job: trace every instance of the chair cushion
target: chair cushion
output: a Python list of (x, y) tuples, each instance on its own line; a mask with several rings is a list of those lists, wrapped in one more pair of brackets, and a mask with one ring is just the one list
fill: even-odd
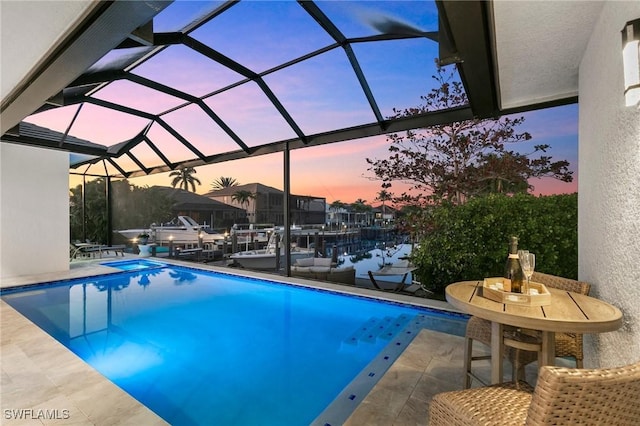
[(331, 258), (315, 258), (313, 264), (315, 266), (326, 267), (330, 267), (331, 265)]
[(346, 272), (351, 271), (355, 268), (352, 266), (345, 266), (341, 267), (331, 267), (330, 271), (333, 272)]
[(313, 266), (314, 264), (314, 258), (310, 257), (311, 258), (306, 258), (296, 259), (296, 266), (307, 267)]

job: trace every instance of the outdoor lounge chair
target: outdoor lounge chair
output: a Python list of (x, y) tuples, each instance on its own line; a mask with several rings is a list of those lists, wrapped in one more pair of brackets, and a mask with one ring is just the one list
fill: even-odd
[[(368, 275), (373, 286), (378, 290), (394, 292), (414, 292), (419, 289), (420, 285), (412, 291), (409, 291), (409, 287), (405, 288), (405, 282), (409, 273), (417, 269), (416, 267), (410, 265), (408, 261), (404, 260), (391, 265), (386, 265), (379, 270), (375, 271), (368, 271)], [(397, 276), (402, 276), (401, 281), (392, 288), (386, 288), (377, 281), (376, 277), (386, 277)]]
[(79, 247), (75, 245), (72, 243), (70, 243), (70, 260), (72, 260), (76, 258), (81, 254), (82, 254), (82, 247)]
[(119, 252), (124, 258), (124, 251), (126, 247), (125, 245), (115, 245), (111, 246), (96, 244), (78, 244), (70, 243), (70, 260), (76, 259), (80, 255), (88, 257), (94, 257), (97, 253), (101, 258), (103, 253), (108, 253), (113, 251), (117, 258)]
[(101, 245), (99, 249), (100, 253), (108, 253), (112, 251), (113, 251), (116, 257), (118, 256), (118, 252), (123, 258), (124, 256), (124, 251), (126, 247), (126, 245), (122, 244), (123, 245), (102, 246)]
[(403, 278), (399, 284), (398, 282), (394, 288), (387, 288), (383, 286), (376, 280), (372, 271), (368, 271), (369, 278), (373, 285), (375, 289), (388, 292), (400, 293), (404, 293), (415, 294), (418, 290), (423, 289), (422, 285), (416, 281), (412, 281), (412, 285), (406, 286), (405, 284), (406, 274)]
[[(505, 327), (505, 356), (511, 361), (513, 368), (512, 372), (514, 380), (524, 378), (524, 366), (538, 359), (541, 348), (539, 333), (531, 330), (518, 330), (512, 327)], [(464, 387), (469, 389), (472, 377), (486, 385), (479, 377), (472, 372), (472, 361), (484, 359), (490, 359), (490, 356), (474, 356), (472, 352), (473, 341), (476, 340), (488, 346), (491, 344), (491, 322), (486, 320), (473, 316), (468, 321), (465, 334), (464, 375)], [(583, 339), (582, 334), (572, 333), (555, 333), (555, 357), (575, 357), (577, 369), (583, 367)], [(533, 273), (531, 280), (541, 283), (548, 287), (555, 288), (577, 293), (588, 295), (591, 287), (588, 283), (537, 272)]]
[(351, 285), (355, 285), (355, 270), (353, 266), (343, 267), (339, 267), (333, 262), (331, 258), (311, 258), (305, 258), (297, 259), (291, 270), (291, 275), (295, 277), (325, 281)]
[(559, 425), (581, 424), (625, 426), (638, 425), (640, 421), (640, 404), (637, 399), (640, 394), (640, 361), (634, 364), (615, 368), (589, 369), (579, 369), (545, 366), (541, 368), (535, 389), (523, 382), (518, 386), (513, 382), (485, 387), (436, 394), (430, 403), (429, 416), (429, 424), (433, 426), (480, 425)]

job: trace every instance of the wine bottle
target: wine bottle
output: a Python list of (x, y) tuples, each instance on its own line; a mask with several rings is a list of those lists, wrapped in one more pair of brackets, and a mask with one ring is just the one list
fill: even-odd
[(519, 261), (518, 254), (518, 238), (514, 236), (510, 237), (509, 254), (506, 262), (504, 276), (505, 280), (504, 284), (505, 290), (517, 293), (521, 293), (523, 280), (523, 275)]

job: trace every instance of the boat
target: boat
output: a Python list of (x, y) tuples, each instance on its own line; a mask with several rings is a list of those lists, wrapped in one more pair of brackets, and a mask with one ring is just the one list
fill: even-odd
[[(235, 263), (247, 269), (266, 270), (276, 270), (276, 236), (282, 236), (282, 229), (276, 229), (270, 236), (267, 245), (265, 249), (241, 251), (233, 254), (229, 257)], [(292, 245), (290, 257), (292, 265), (298, 259), (309, 257), (313, 257), (314, 253), (314, 248), (303, 248)], [(279, 248), (281, 259), (285, 256), (284, 244), (281, 243)]]
[(161, 245), (171, 242), (181, 244), (197, 244), (200, 237), (203, 243), (216, 243), (221, 244), (225, 238), (225, 235), (216, 232), (207, 225), (200, 225), (195, 220), (188, 216), (178, 216), (170, 222), (158, 225), (153, 224), (148, 228), (144, 228), (120, 230), (114, 231), (128, 239), (136, 239), (140, 234), (145, 233), (150, 234), (150, 241)]
[(268, 242), (270, 234), (275, 230), (275, 226), (272, 224), (234, 224), (230, 230), (230, 236), (232, 241), (235, 240), (237, 244), (246, 246), (245, 250), (249, 250), (248, 245), (258, 243), (261, 245)]

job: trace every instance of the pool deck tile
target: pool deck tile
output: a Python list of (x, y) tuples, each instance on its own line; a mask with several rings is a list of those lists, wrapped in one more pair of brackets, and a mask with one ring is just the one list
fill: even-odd
[[(75, 355), (4, 302), (0, 300), (0, 318), (2, 326), (0, 358), (1, 374), (1, 392), (2, 424), (13, 425), (167, 425), (165, 421), (108, 380)], [(45, 419), (38, 410), (49, 410), (52, 419)], [(11, 415), (6, 410), (24, 410)]]
[[(416, 426), (429, 424), (429, 404), (434, 395), (438, 393), (463, 389), (463, 364), (464, 338), (430, 330), (423, 329), (396, 361), (346, 421), (344, 426), (358, 426), (362, 425), (373, 426)], [(474, 371), (485, 383), (490, 381), (490, 360), (474, 361)], [(535, 385), (537, 372), (537, 362), (526, 366), (526, 379), (530, 384)], [(489, 354), (491, 349), (480, 343), (474, 341), (474, 354)], [(509, 362), (504, 360), (505, 381), (510, 380), (511, 368)], [(482, 386), (480, 382), (474, 381), (472, 387)], [(558, 360), (560, 365), (564, 364), (564, 360)], [(568, 367), (571, 361), (566, 361)]]
[[(460, 389), (462, 381), (461, 370), (461, 354), (464, 340), (462, 337), (454, 336), (424, 329), (419, 333), (408, 348), (400, 356), (352, 414), (345, 424), (346, 426), (369, 425), (428, 425), (428, 411), (429, 401), (435, 393), (448, 390)], [(459, 358), (459, 362), (453, 358)]]

